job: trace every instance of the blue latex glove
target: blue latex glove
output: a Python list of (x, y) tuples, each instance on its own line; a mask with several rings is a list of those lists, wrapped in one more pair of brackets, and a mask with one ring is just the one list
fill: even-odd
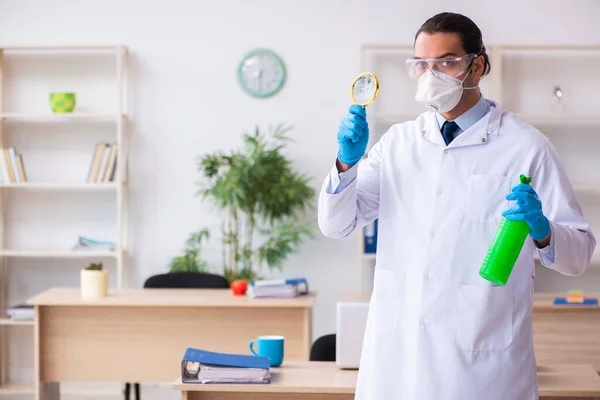
[(338, 153), (338, 157), (342, 163), (349, 165), (357, 163), (364, 155), (367, 145), (369, 137), (369, 131), (368, 124), (366, 120), (366, 109), (360, 105), (352, 104), (349, 109), (348, 114), (341, 122), (338, 129), (337, 138), (339, 148)]
[(513, 187), (511, 193), (506, 196), (506, 200), (515, 200), (516, 202), (513, 207), (503, 212), (503, 216), (507, 219), (513, 221), (525, 221), (530, 227), (530, 235), (534, 240), (539, 241), (546, 238), (551, 233), (550, 222), (543, 214), (542, 209), (542, 205), (535, 190), (529, 185), (522, 183)]

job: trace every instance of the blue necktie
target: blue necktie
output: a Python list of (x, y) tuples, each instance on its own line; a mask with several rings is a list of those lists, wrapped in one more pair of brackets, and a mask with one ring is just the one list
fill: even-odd
[(445, 121), (443, 125), (442, 124), (441, 132), (446, 145), (450, 144), (450, 143), (454, 138), (454, 132), (458, 129), (458, 125), (453, 121)]

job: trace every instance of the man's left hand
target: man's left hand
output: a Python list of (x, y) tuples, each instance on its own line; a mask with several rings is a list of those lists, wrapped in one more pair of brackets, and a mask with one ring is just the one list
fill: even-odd
[(535, 190), (529, 185), (525, 184), (520, 184), (512, 188), (511, 193), (506, 196), (506, 200), (512, 200), (516, 201), (513, 207), (503, 212), (503, 216), (508, 220), (515, 221), (525, 221), (530, 227), (530, 235), (535, 241), (541, 243), (543, 248), (549, 241), (551, 230), (549, 221), (544, 215), (542, 209), (542, 205)]

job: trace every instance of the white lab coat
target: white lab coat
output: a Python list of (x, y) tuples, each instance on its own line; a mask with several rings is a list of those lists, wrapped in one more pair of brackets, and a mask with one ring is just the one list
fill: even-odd
[(318, 215), (320, 229), (327, 237), (340, 238), (378, 218), (378, 243), (373, 290), (361, 358), (356, 393), (357, 400), (537, 400), (536, 364), (532, 335), (532, 311), (535, 244), (529, 236), (506, 286), (495, 286), (479, 276), (479, 269), (502, 217), (501, 213), (513, 203), (504, 199), (523, 173), (532, 177), (532, 185), (542, 201), (544, 213), (550, 219), (555, 251), (555, 263), (542, 259), (548, 267), (566, 275), (580, 275), (587, 268), (596, 244), (594, 236), (582, 215), (582, 210), (554, 148), (548, 139), (537, 130), (489, 100), (491, 111), (460, 135), (448, 147), (444, 144), (434, 113), (426, 111), (415, 120), (393, 125), (357, 166), (357, 178), (339, 194), (329, 194), (326, 189), (331, 183), (331, 174), (337, 174), (335, 166), (325, 180), (320, 194)]

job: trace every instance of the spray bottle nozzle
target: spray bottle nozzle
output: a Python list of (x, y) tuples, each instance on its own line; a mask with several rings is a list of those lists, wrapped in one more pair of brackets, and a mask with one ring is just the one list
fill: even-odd
[(520, 182), (523, 184), (530, 184), (532, 180), (531, 177), (528, 177), (523, 174), (521, 174), (520, 177)]

